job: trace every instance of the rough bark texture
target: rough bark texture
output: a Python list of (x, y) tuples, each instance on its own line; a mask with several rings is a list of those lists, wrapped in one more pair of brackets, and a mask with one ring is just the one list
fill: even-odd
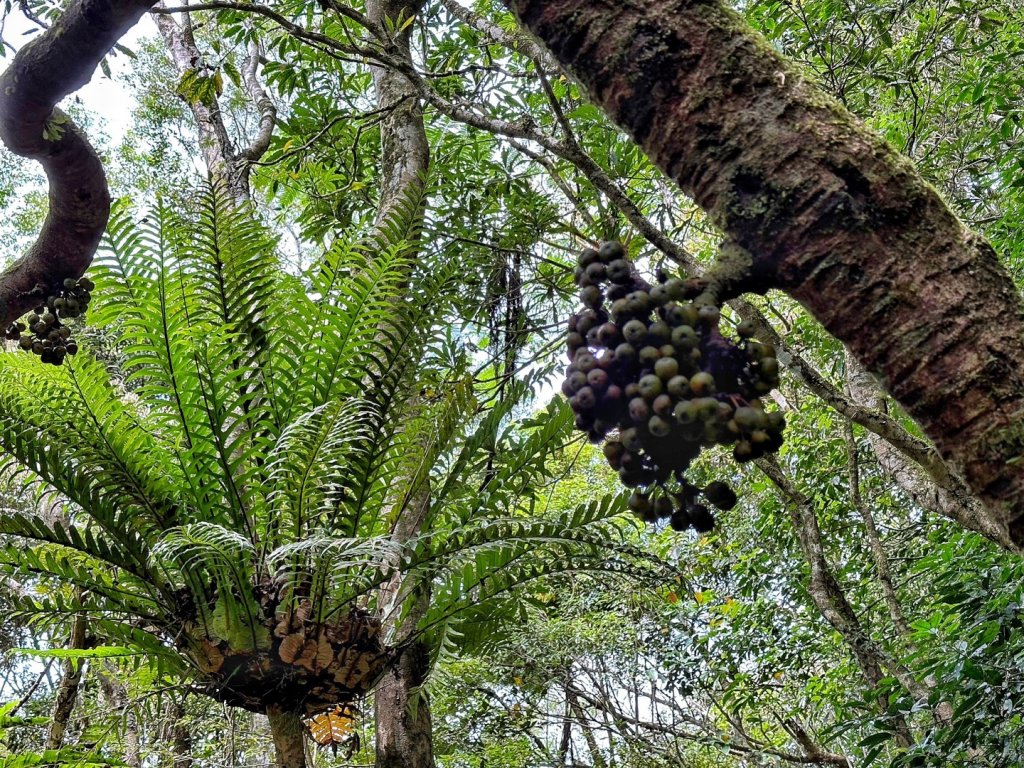
[[(198, 127), (199, 147), (208, 171), (215, 184), (224, 186), (238, 203), (248, 202), (251, 198), (249, 179), (252, 163), (260, 159), (269, 147), (276, 119), (276, 107), (260, 83), (257, 74), (262, 51), (257, 43), (252, 42), (241, 71), (244, 87), (249, 98), (260, 114), (260, 124), (256, 135), (248, 147), (241, 151), (236, 151), (224, 120), (219, 101), (215, 99), (209, 104), (194, 99), (186, 101)], [(204, 58), (196, 43), (190, 17), (186, 13), (180, 24), (167, 13), (155, 13), (154, 18), (179, 77), (203, 66)], [(156, 10), (165, 11), (167, 6), (161, 1)]]
[(375, 693), (376, 723), (377, 734), (375, 764), (376, 768), (433, 768), (432, 729), (430, 710), (426, 698), (421, 696), (414, 702), (413, 697), (417, 689), (424, 684), (429, 668), (429, 651), (425, 644), (417, 642), (409, 646), (396, 665), (389, 669)]
[[(428, 700), (419, 691), (429, 671), (429, 650), (423, 643), (408, 641), (430, 595), (409, 593), (397, 574), (383, 589), (379, 601), (389, 613), (384, 622), (394, 631), (397, 617), (407, 600), (413, 603), (391, 640), (394, 645), (405, 644), (405, 649), (397, 662), (386, 671), (375, 692), (376, 747), (375, 764), (377, 768), (433, 768), (432, 725)], [(381, 124), (380, 196), (376, 216), (376, 226), (383, 227), (421, 193), (429, 165), (429, 152), (419, 94), (407, 78), (396, 69), (371, 65), (377, 108), (386, 115)], [(401, 546), (419, 533), (430, 509), (429, 485), (418, 488), (399, 512), (392, 531), (392, 539)], [(386, 20), (409, 19), (421, 10), (424, 0), (370, 0), (366, 6), (367, 17), (381, 39), (388, 38)], [(413, 67), (410, 44), (411, 26), (406, 26), (403, 31), (391, 39), (388, 54), (408, 67)]]
[(152, 4), (149, 0), (80, 0), (63, 13), (51, 28), (21, 49), (0, 78), (0, 139), (12, 153), (41, 162), (49, 182), (49, 211), (38, 238), (23, 257), (0, 275), (0, 330), (38, 304), (48, 291), (67, 277), (80, 277), (90, 264), (108, 219), (110, 202), (106, 179), (99, 157), (79, 128), (55, 106), (62, 98), (87, 83), (99, 61)]
[(520, 18), (580, 80), (592, 96), (726, 233), (753, 254), (758, 287), (777, 286), (794, 296), (870, 370), (882, 376), (890, 393), (906, 408), (985, 505), (989, 519), (1016, 543), (1024, 541), (1024, 312), (1017, 291), (990, 246), (968, 231), (909, 163), (863, 127), (837, 103), (813, 87), (730, 10), (709, 0), (671, 0), (657, 4), (632, 0), (508, 0)]
[[(84, 661), (80, 659), (66, 659), (62, 664), (62, 676), (57, 690), (50, 723), (44, 747), (49, 750), (59, 749), (63, 746), (66, 733), (77, 699), (83, 671)], [(75, 616), (67, 648), (80, 650), (86, 647), (86, 621), (84, 616)]]
[(299, 712), (270, 706), (266, 711), (276, 751), (276, 764), (278, 768), (305, 768), (306, 762), (304, 738), (305, 734), (305, 729)]
[[(423, 643), (411, 639), (418, 621), (429, 605), (429, 594), (423, 586), (418, 592), (410, 591), (402, 576), (397, 573), (382, 589), (379, 601), (390, 612), (384, 621), (395, 629), (391, 643), (405, 648), (397, 663), (388, 668), (375, 691), (376, 746), (375, 755), (375, 768), (434, 768), (431, 715), (427, 698), (420, 690), (429, 672), (429, 648)], [(430, 486), (425, 485), (396, 521), (392, 535), (396, 543), (403, 545), (420, 531), (430, 510)], [(408, 609), (400, 624), (396, 624), (404, 606)], [(393, 568), (397, 562), (387, 564)]]
[[(395, 208), (414, 196), (422, 187), (429, 164), (429, 150), (423, 120), (422, 106), (416, 90), (405, 75), (393, 68), (376, 65), (370, 67), (374, 84), (376, 107), (386, 115), (381, 122), (380, 196), (376, 218), (378, 225), (388, 220)], [(375, 26), (383, 39), (388, 37), (384, 20), (408, 19), (418, 13), (424, 4), (424, 0), (368, 0), (366, 9), (369, 22)], [(391, 57), (409, 68), (413, 67), (410, 45), (411, 25), (407, 25), (403, 32), (392, 38), (389, 53)]]

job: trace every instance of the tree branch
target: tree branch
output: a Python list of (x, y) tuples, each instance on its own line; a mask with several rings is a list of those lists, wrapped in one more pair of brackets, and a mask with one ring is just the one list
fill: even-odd
[(989, 519), (1016, 543), (1024, 539), (1024, 304), (991, 246), (963, 226), (912, 166), (835, 102), (806, 81), (799, 70), (774, 52), (735, 12), (714, 0), (671, 0), (664, 3), (508, 0), (517, 15), (581, 81), (596, 102), (629, 131), (646, 154), (704, 208), (717, 225), (753, 256), (764, 287), (780, 287), (798, 300), (870, 370), (884, 377), (888, 391), (902, 404), (985, 505)]
[(244, 173), (248, 173), (248, 166), (257, 161), (268, 151), (273, 134), (277, 113), (276, 106), (259, 80), (257, 72), (262, 53), (262, 45), (257, 41), (253, 41), (250, 45), (249, 53), (242, 71), (243, 83), (251, 101), (260, 113), (259, 129), (249, 145), (238, 156), (246, 165)]
[(97, 65), (124, 33), (133, 26), (152, 4), (150, 0), (78, 0), (47, 31), (23, 47), (0, 78), (0, 139), (13, 153), (40, 162), (49, 182), (49, 211), (38, 238), (23, 257), (0, 275), (0, 330), (43, 301), (43, 297), (66, 278), (80, 278), (90, 264), (108, 220), (110, 205), (109, 192), (101, 160), (81, 130), (55, 104), (88, 82)]

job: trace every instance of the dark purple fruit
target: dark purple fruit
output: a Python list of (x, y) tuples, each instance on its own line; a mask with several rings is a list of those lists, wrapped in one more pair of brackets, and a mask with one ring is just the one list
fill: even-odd
[(596, 394), (589, 386), (585, 386), (576, 392), (574, 399), (576, 404), (577, 410), (581, 410), (585, 411), (593, 409), (596, 405), (597, 401)]
[(583, 288), (580, 293), (581, 301), (587, 306), (596, 309), (600, 307), (604, 301), (604, 297), (603, 293), (599, 287), (595, 285), (590, 285)]
[(622, 259), (612, 261), (607, 265), (606, 274), (610, 281), (618, 285), (626, 285), (632, 282), (632, 276), (630, 267), (628, 262)]
[(714, 527), (714, 518), (706, 506), (701, 504), (692, 504), (687, 510), (691, 524), (697, 531), (702, 533), (711, 531)]
[(634, 422), (641, 423), (645, 423), (650, 418), (651, 412), (647, 401), (640, 397), (630, 399), (628, 406), (628, 412), (630, 417)]
[(661, 496), (654, 500), (653, 507), (653, 511), (657, 516), (659, 518), (667, 518), (671, 516), (674, 510), (674, 505), (671, 499), (665, 496)]
[(577, 261), (578, 266), (584, 269), (590, 265), (599, 262), (601, 259), (598, 251), (591, 248), (585, 248), (580, 254)]
[(734, 508), (737, 502), (737, 497), (733, 489), (723, 482), (719, 481), (713, 481), (706, 486), (703, 491), (704, 497), (714, 506), (718, 509), (724, 511), (728, 511)]
[(597, 340), (602, 345), (610, 348), (615, 346), (619, 339), (619, 328), (613, 322), (607, 322), (598, 327), (597, 332)]
[(614, 241), (607, 241), (602, 243), (598, 252), (600, 260), (606, 263), (608, 263), (625, 258), (625, 250), (621, 243)]
[(597, 393), (603, 392), (610, 383), (609, 375), (606, 371), (600, 368), (593, 368), (587, 375), (587, 381), (589, 386)]
[(671, 396), (663, 393), (654, 398), (651, 407), (655, 414), (664, 417), (668, 417), (671, 413), (674, 403)]
[(690, 527), (691, 523), (689, 516), (684, 508), (679, 508), (674, 510), (669, 519), (669, 523), (673, 530), (681, 532), (686, 530)]

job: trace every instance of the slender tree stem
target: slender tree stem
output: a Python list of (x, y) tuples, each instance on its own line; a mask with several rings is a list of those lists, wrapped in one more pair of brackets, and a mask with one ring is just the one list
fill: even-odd
[(267, 715), (276, 751), (277, 768), (306, 768), (305, 743), (304, 744), (305, 729), (299, 713), (285, 708), (273, 706), (267, 708)]

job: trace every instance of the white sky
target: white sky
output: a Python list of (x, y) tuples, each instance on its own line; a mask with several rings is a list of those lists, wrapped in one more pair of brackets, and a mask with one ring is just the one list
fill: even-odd
[[(81, 99), (83, 108), (102, 120), (104, 129), (114, 146), (119, 143), (130, 125), (134, 101), (128, 90), (116, 80), (118, 74), (131, 67), (133, 60), (122, 53), (108, 59), (114, 79), (107, 78), (98, 66), (89, 83), (75, 94)], [(4, 40), (18, 48), (38, 35), (38, 27), (27, 19), (18, 10), (12, 10), (4, 22)], [(120, 43), (133, 50), (141, 38), (155, 36), (157, 32), (156, 26), (148, 14), (121, 39)], [(5, 59), (0, 59), (0, 70), (5, 69), (13, 57), (8, 49)]]

